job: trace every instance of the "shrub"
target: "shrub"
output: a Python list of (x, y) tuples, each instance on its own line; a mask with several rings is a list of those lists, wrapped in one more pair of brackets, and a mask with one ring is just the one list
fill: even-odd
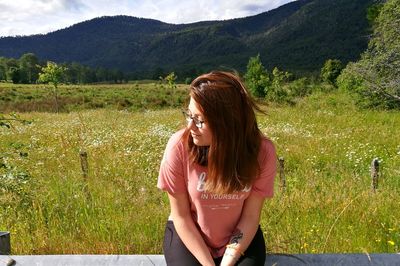
[(327, 82), (335, 86), (336, 86), (336, 80), (343, 68), (341, 61), (336, 59), (328, 59), (324, 64), (324, 65), (321, 70), (321, 79), (325, 82)]
[(249, 60), (247, 67), (247, 71), (245, 75), (245, 80), (247, 87), (251, 93), (254, 97), (262, 98), (266, 96), (266, 89), (269, 85), (270, 83), (270, 79), (268, 74), (261, 62), (259, 54), (255, 57), (251, 57)]
[(293, 97), (303, 97), (308, 95), (312, 92), (311, 87), (308, 83), (309, 83), (307, 79), (307, 78), (304, 77), (296, 80), (295, 80), (288, 84), (288, 88), (290, 92), (290, 96)]

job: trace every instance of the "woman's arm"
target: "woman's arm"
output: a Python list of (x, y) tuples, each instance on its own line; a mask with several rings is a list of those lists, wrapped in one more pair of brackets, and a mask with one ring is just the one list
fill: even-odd
[(188, 249), (196, 258), (203, 266), (208, 266), (210, 265), (215, 266), (213, 259), (209, 250), (194, 223), (191, 215), (190, 210), (188, 195), (186, 193), (174, 194), (173, 195), (168, 193), (170, 203), (172, 219), (176, 230), (179, 236), (185, 245)]
[(264, 201), (264, 198), (253, 193), (245, 200), (244, 204), (242, 214), (236, 229), (232, 236), (229, 244), (231, 248), (227, 248), (220, 266), (230, 266), (235, 264), (242, 254), (248, 247), (252, 241), (258, 229), (259, 224), (260, 220), (260, 216)]

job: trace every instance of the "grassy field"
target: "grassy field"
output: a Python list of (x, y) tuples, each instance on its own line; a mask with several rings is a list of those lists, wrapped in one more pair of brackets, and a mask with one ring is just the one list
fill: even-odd
[(28, 85), (24, 84), (18, 85), (7, 83), (0, 83), (0, 112), (8, 112), (12, 111), (25, 112), (39, 111), (40, 112), (57, 112), (57, 105), (60, 112), (67, 112), (101, 108), (122, 110), (137, 111), (148, 109), (157, 109), (169, 107), (180, 107), (186, 98), (186, 94), (185, 85), (177, 85), (177, 88), (172, 89), (160, 82), (152, 81), (146, 81), (148, 82), (116, 84), (82, 85), (59, 85), (56, 91), (57, 101), (55, 96), (53, 87), (50, 85), (38, 84)]
[[(177, 104), (171, 102), (172, 107), (156, 108), (105, 108), (93, 110), (77, 107), (68, 113), (31, 112), (19, 113), (19, 117), (33, 121), (28, 125), (14, 123), (12, 129), (0, 128), (0, 231), (11, 231), (13, 254), (107, 254), (162, 253), (162, 242), (164, 226), (169, 210), (167, 198), (156, 186), (159, 165), (166, 142), (172, 133), (184, 125)], [(267, 105), (267, 115), (258, 116), (260, 129), (274, 141), (279, 155), (285, 158), (286, 190), (281, 192), (277, 176), (275, 197), (265, 202), (261, 224), (264, 232), (269, 253), (400, 252), (400, 112), (357, 110), (348, 95), (338, 92), (323, 93), (319, 92), (301, 100), (294, 106)], [(374, 194), (371, 190), (370, 163), (377, 156), (380, 161), (380, 173), (379, 188)], [(84, 150), (88, 155), (89, 172), (87, 178), (83, 178), (79, 153)], [(104, 93), (101, 85), (90, 90), (109, 95), (118, 91), (117, 86)], [(85, 94), (85, 87), (65, 87), (75, 96), (80, 89)], [(184, 90), (180, 88), (170, 97), (184, 97)], [(17, 95), (28, 95), (16, 88), (12, 88)], [(142, 99), (137, 95), (136, 102)]]

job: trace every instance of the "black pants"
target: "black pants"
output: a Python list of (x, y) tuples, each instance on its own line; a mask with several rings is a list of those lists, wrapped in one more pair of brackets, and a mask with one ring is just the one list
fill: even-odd
[[(174, 225), (172, 221), (168, 221), (166, 225), (163, 247), (164, 251), (164, 255), (168, 266), (202, 266), (198, 261), (186, 247), (178, 235), (175, 229)], [(259, 227), (252, 241), (242, 257), (239, 260), (236, 265), (241, 266), (264, 266), (265, 261), (266, 257), (266, 251), (264, 239), (262, 231)], [(222, 257), (214, 259), (216, 265), (219, 265), (222, 259)]]

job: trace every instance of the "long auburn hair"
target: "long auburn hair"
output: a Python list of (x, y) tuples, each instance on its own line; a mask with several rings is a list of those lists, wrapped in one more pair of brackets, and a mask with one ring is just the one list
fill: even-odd
[(197, 77), (190, 85), (190, 95), (199, 106), (201, 110), (207, 125), (212, 133), (212, 140), (209, 147), (198, 146), (194, 144), (189, 128), (186, 128), (183, 139), (188, 148), (191, 161), (207, 167), (208, 171), (205, 187), (207, 191), (219, 194), (237, 192), (251, 185), (259, 172), (258, 155), (262, 134), (259, 129), (256, 121), (255, 110), (262, 112), (248, 93), (243, 83), (237, 75), (229, 72), (215, 71)]

